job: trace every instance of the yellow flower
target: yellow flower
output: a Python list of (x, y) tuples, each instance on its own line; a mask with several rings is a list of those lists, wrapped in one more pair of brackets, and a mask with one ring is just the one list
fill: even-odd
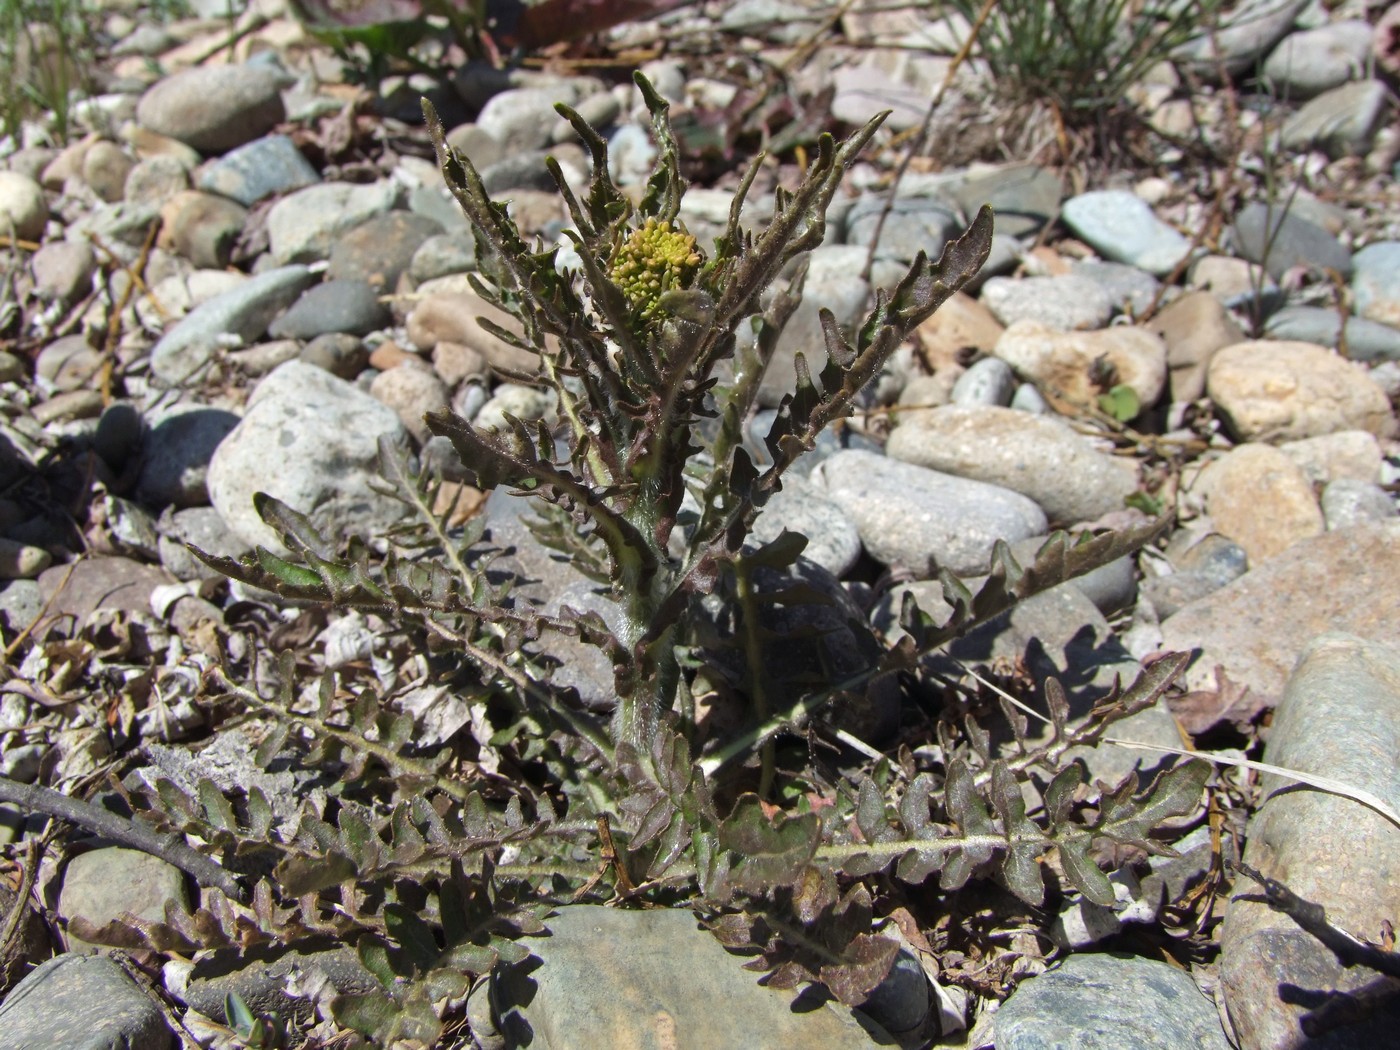
[(609, 276), (623, 291), (643, 322), (651, 321), (659, 311), (658, 301), (668, 292), (686, 288), (703, 261), (693, 236), (683, 231), (661, 223), (649, 217), (640, 228), (633, 231), (615, 254)]

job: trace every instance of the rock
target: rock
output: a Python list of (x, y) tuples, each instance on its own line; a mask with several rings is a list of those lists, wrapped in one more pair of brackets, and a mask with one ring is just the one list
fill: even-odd
[(1289, 32), (1300, 12), (1307, 6), (1308, 0), (1248, 0), (1233, 9), (1219, 24), (1211, 26), (1174, 51), (1172, 57), (1178, 65), (1185, 65), (1197, 76), (1212, 82), (1216, 81), (1222, 68), (1228, 76), (1235, 78), (1253, 70), (1259, 61)]
[(433, 368), (448, 387), (454, 388), (469, 378), (484, 378), (486, 374), (486, 363), (482, 355), (471, 347), (440, 340), (434, 347), (432, 353)]
[(993, 544), (998, 538), (1011, 541), (1045, 533), (1047, 524), (1044, 513), (1033, 501), (1009, 490), (891, 460), (869, 452), (851, 450), (838, 452), (819, 464), (812, 472), (813, 482), (855, 522), (866, 550), (881, 564), (904, 566), (925, 577), (943, 566), (961, 575), (985, 571)]
[(151, 370), (160, 379), (173, 385), (186, 381), (208, 362), (224, 338), (232, 336), (246, 343), (262, 338), (273, 318), (300, 295), (316, 278), (306, 266), (295, 265), (268, 270), (204, 302), (164, 334), (151, 351)]
[(766, 544), (776, 539), (785, 530), (806, 536), (809, 541), (802, 554), (836, 577), (841, 577), (853, 567), (861, 552), (861, 542), (857, 526), (839, 506), (819, 493), (806, 479), (793, 475), (784, 477), (783, 488), (770, 499), (756, 520), (749, 541), (756, 544)]
[(84, 153), (82, 179), (100, 199), (110, 202), (123, 200), (126, 181), (135, 162), (115, 143), (105, 140), (98, 140)]
[(525, 151), (544, 149), (551, 144), (553, 132), (558, 116), (553, 106), (560, 101), (569, 104), (577, 103), (586, 89), (578, 80), (561, 80), (547, 87), (524, 87), (509, 89), (493, 96), (482, 108), (475, 124), (501, 145), (504, 156)]
[[(70, 861), (65, 872), (58, 911), (67, 918), (81, 917), (100, 927), (129, 912), (140, 919), (164, 921), (167, 901), (182, 911), (189, 912), (189, 899), (183, 872), (158, 857), (132, 849), (108, 847), (79, 854)], [(70, 946), (87, 946), (86, 942), (69, 933)]]
[[(1137, 571), (1135, 559), (1131, 556), (1125, 556), (1075, 578), (1062, 586), (1075, 587), (1106, 616), (1131, 606), (1136, 595), (1137, 585)], [(1012, 555), (1023, 568), (1032, 565), (1038, 552), (1045, 544), (1049, 537), (1039, 536), (1009, 544)]]
[(1293, 100), (1309, 99), (1328, 90), (1364, 76), (1370, 55), (1373, 32), (1371, 25), (1364, 20), (1353, 19), (1328, 23), (1317, 28), (1291, 33), (1270, 53), (1261, 70), (1263, 79), (1270, 83), (1275, 97)]
[(441, 340), (469, 347), (479, 353), (490, 366), (533, 374), (538, 366), (538, 355), (509, 344), (481, 326), (477, 317), (485, 317), (510, 331), (520, 331), (519, 323), (507, 313), (493, 306), (474, 293), (433, 294), (420, 301), (408, 317), (408, 338), (422, 351), (432, 351)]
[(94, 612), (100, 610), (151, 613), (151, 596), (155, 589), (177, 582), (160, 568), (122, 557), (98, 556), (65, 565), (57, 565), (45, 570), (37, 580), (45, 602), (51, 602), (49, 612), (60, 617), (70, 617), (78, 627)]
[(51, 423), (95, 418), (100, 415), (103, 407), (103, 399), (100, 391), (95, 389), (81, 389), (59, 393), (45, 401), (31, 407), (30, 412), (34, 420), (41, 426), (47, 426)]
[(18, 238), (36, 241), (42, 237), (49, 213), (40, 185), (33, 179), (14, 171), (0, 171), (0, 226), (8, 232), (12, 225)]
[(1326, 484), (1320, 500), (1322, 512), (1328, 531), (1352, 527), (1356, 525), (1386, 521), (1397, 516), (1397, 509), (1394, 500), (1385, 490), (1375, 483), (1348, 479), (1339, 479)]
[(448, 390), (432, 370), (421, 365), (406, 363), (377, 375), (370, 386), (370, 394), (377, 401), (393, 410), (397, 417), (420, 444), (428, 439), (430, 432), (424, 419), (425, 413), (444, 411), (449, 403)]
[(1007, 406), (1014, 394), (1017, 384), (1015, 374), (1007, 363), (999, 358), (987, 357), (975, 362), (954, 383), (950, 397), (952, 404), (962, 406)]
[(1365, 430), (1383, 438), (1395, 433), (1395, 420), (1384, 392), (1364, 370), (1320, 346), (1304, 343), (1264, 340), (1240, 343), (1216, 352), (1207, 371), (1207, 391), (1231, 432), (1241, 441), (1302, 439), (1345, 430)]
[(974, 215), (983, 204), (989, 204), (995, 212), (997, 232), (1017, 237), (1032, 237), (1057, 218), (1064, 190), (1062, 178), (1052, 171), (1035, 165), (1014, 164), (989, 170), (968, 174), (962, 182), (950, 188), (949, 195), (966, 215)]
[(514, 197), (519, 193), (546, 193), (557, 190), (557, 186), (545, 163), (551, 152), (543, 150), (512, 153), (480, 172), (483, 186), (489, 195)]
[(1297, 542), (1324, 532), (1324, 520), (1309, 479), (1291, 458), (1271, 445), (1247, 444), (1238, 446), (1204, 468), (1196, 485), (1217, 531), (1240, 544), (1247, 553), (1251, 564), (1257, 565), (1285, 550)]
[(289, 354), (286, 359), (295, 358), (323, 369), (340, 378), (353, 381), (367, 368), (369, 352), (360, 337), (345, 333), (331, 332), (316, 336), (298, 353)]
[[(28, 579), (17, 579), (9, 582), (0, 589), (0, 623), (16, 634), (27, 629), (36, 622), (43, 608), (43, 600), (36, 581)], [(0, 836), (3, 836), (4, 816), (0, 813)]]
[[(353, 229), (337, 240), (329, 256), (328, 278), (365, 281), (380, 294), (392, 292), (397, 288), (400, 275), (408, 269), (416, 253), (425, 242), (442, 233), (442, 227), (432, 219), (406, 211), (391, 211), (370, 219)], [(471, 254), (474, 261), (474, 241)]]
[[(931, 259), (938, 259), (945, 245), (963, 229), (952, 207), (936, 199), (920, 197), (897, 197), (881, 231), (877, 256), (910, 263), (921, 250)], [(862, 196), (852, 206), (846, 220), (846, 243), (868, 250), (875, 235), (875, 227), (885, 206), (885, 195)]]
[(1119, 954), (1096, 953), (1072, 955), (1056, 968), (1023, 981), (991, 1018), (998, 1050), (1045, 1050), (1050, 1047), (1083, 1050), (1102, 1047), (1133, 1047), (1139, 1050), (1228, 1050), (1231, 1044), (1226, 1038), (1214, 1005), (1181, 968), (1162, 962)]
[(1224, 347), (1244, 341), (1244, 334), (1217, 297), (1207, 292), (1191, 292), (1182, 296), (1157, 313), (1144, 327), (1159, 336), (1165, 345), (1170, 379), (1170, 397), (1173, 402), (1195, 401), (1204, 394), (1208, 366), (1213, 355)]
[[(1271, 764), (1331, 778), (1394, 803), (1400, 792), (1396, 771), (1400, 761), (1400, 650), (1377, 639), (1328, 633), (1304, 646), (1275, 713), (1263, 760)], [(1244, 861), (1268, 877), (1283, 881), (1293, 893), (1326, 909), (1329, 921), (1358, 937), (1373, 938), (1400, 910), (1400, 882), (1376, 875), (1400, 869), (1400, 843), (1387, 819), (1351, 799), (1311, 789), (1295, 790), (1291, 782), (1265, 773), (1261, 785), (1262, 806), (1249, 820)], [(1228, 905), (1222, 931), (1221, 990), (1241, 1046), (1278, 1050), (1308, 1045), (1299, 1020), (1337, 991), (1356, 992), (1376, 981), (1374, 972), (1360, 966), (1345, 970), (1329, 948), (1266, 905), (1234, 897)], [(1352, 1023), (1328, 1033), (1328, 1044), (1340, 1046), (1380, 1046), (1393, 1039), (1397, 1010), (1363, 1011)], [(1237, 890), (1258, 892), (1250, 879), (1238, 879)]]
[(328, 258), (335, 244), (344, 234), (376, 216), (390, 211), (397, 202), (399, 191), (392, 179), (369, 184), (323, 183), (297, 190), (275, 203), (266, 215), (269, 251), (277, 263), (310, 262)]
[(1342, 431), (1281, 444), (1279, 448), (1298, 464), (1312, 484), (1323, 484), (1336, 479), (1345, 478), (1374, 483), (1380, 481), (1382, 465), (1382, 454), (1375, 436), (1365, 431)]
[(74, 391), (93, 386), (104, 361), (103, 354), (89, 345), (86, 337), (81, 335), (59, 337), (43, 348), (35, 358), (34, 367), (35, 376), (45, 381), (56, 391)]
[(1123, 500), (1137, 489), (1137, 471), (1132, 462), (1114, 458), (1095, 449), (1091, 442), (1060, 421), (996, 406), (978, 405), (949, 405), (912, 415), (892, 432), (885, 451), (892, 458), (956, 476), (993, 484), (1031, 498), (1042, 508), (1051, 523), (1067, 524), (1095, 519), (1124, 507)]
[(474, 123), (469, 122), (453, 128), (445, 137), (448, 145), (468, 160), (480, 171), (503, 158), (506, 152), (500, 142), (491, 132)]
[(1096, 332), (1062, 332), (1035, 322), (1023, 321), (1009, 327), (993, 348), (996, 356), (1008, 362), (1018, 374), (1036, 382), (1056, 410), (1074, 412), (1077, 406), (1095, 405), (1100, 389), (1093, 381), (1095, 362), (1102, 359), (1114, 367), (1115, 382), (1132, 387), (1144, 409), (1156, 403), (1166, 384), (1167, 362), (1166, 346), (1158, 336), (1140, 327), (1119, 326)]
[(219, 445), (240, 422), (238, 415), (224, 410), (199, 406), (188, 406), (173, 410), (151, 428), (147, 439), (138, 488), (142, 500), (155, 508), (170, 505), (178, 507), (202, 506), (208, 503), (207, 475), (210, 461)]
[(0, 1050), (30, 1050), (37, 1047), (62, 1047), (74, 1050), (169, 1050), (172, 1036), (155, 1001), (136, 985), (119, 964), (106, 957), (65, 953), (42, 964), (12, 988), (0, 1007)]
[(0, 537), (0, 580), (32, 579), (49, 567), (52, 561), (52, 557), (49, 552), (41, 547), (31, 546)]
[(162, 566), (179, 580), (218, 578), (218, 574), (201, 562), (185, 547), (187, 543), (211, 555), (237, 558), (251, 550), (249, 545), (235, 536), (212, 507), (205, 506), (175, 510), (169, 507), (156, 524), (159, 531), (158, 550)]
[(91, 289), (93, 275), (96, 271), (96, 258), (92, 247), (87, 242), (51, 241), (42, 246), (31, 258), (31, 268), (35, 281), (35, 292), (45, 301), (73, 304)]
[(903, 131), (919, 127), (927, 110), (929, 94), (919, 86), (898, 79), (879, 67), (880, 56), (872, 54), (862, 61), (839, 66), (830, 74), (834, 94), (830, 104), (832, 118), (855, 127), (862, 126), (880, 112), (889, 110), (890, 116), (884, 126), (893, 131)]
[(865, 259), (865, 249), (851, 246), (820, 246), (812, 252), (802, 300), (782, 331), (760, 386), (758, 403), (773, 408), (796, 386), (795, 358), (798, 351), (803, 354), (812, 375), (817, 375), (827, 362), (825, 342), (818, 312), (824, 308), (831, 311), (841, 329), (848, 333), (865, 314), (870, 285), (858, 276)]
[(1394, 521), (1331, 532), (1298, 543), (1212, 595), (1192, 603), (1162, 623), (1163, 649), (1178, 651), (1200, 650), (1200, 655), (1183, 676), (1188, 689), (1215, 689), (1215, 665), (1222, 665), (1232, 680), (1245, 684), (1266, 697), (1278, 697), (1299, 654), (1313, 637), (1330, 629), (1356, 633), (1389, 645), (1400, 645), (1400, 594), (1391, 567), (1400, 555), (1400, 523)]
[(1087, 278), (1095, 283), (1108, 295), (1114, 313), (1126, 313), (1134, 317), (1145, 313), (1156, 299), (1162, 284), (1148, 272), (1123, 263), (1095, 261), (1078, 261), (1071, 264), (1070, 276)]
[(1113, 305), (1109, 296), (1098, 284), (1084, 277), (1063, 275), (1020, 278), (993, 277), (984, 283), (981, 290), (981, 301), (1001, 324), (1032, 323), (1050, 329), (1065, 331), (1102, 329), (1113, 314)]
[(366, 995), (383, 991), (377, 979), (363, 965), (352, 947), (310, 937), (290, 947), (261, 945), (244, 950), (222, 949), (203, 954), (195, 961), (181, 998), (191, 1008), (219, 1023), (227, 1023), (225, 1001), (228, 994), (237, 993), (254, 1014), (274, 1014), (286, 1020), (306, 1021), (315, 1010), (311, 998), (289, 995), (288, 984), (298, 978), (306, 986), (323, 976), (340, 995)]
[(135, 115), (141, 126), (184, 143), (204, 153), (224, 153), (267, 133), (286, 116), (280, 93), (283, 74), (266, 64), (248, 64), (195, 67), (164, 78), (142, 96)]
[(1005, 329), (985, 305), (963, 292), (957, 292), (942, 305), (933, 315), (921, 323), (915, 332), (929, 359), (940, 369), (957, 360), (962, 353), (970, 349), (989, 355)]
[(1361, 80), (1331, 89), (1311, 100), (1285, 120), (1280, 135), (1283, 148), (1291, 150), (1322, 149), (1334, 158), (1365, 155), (1369, 151), (1377, 130), (1394, 104), (1394, 99), (1386, 85), (1378, 80)]
[(198, 185), (201, 190), (228, 198), (247, 208), (264, 198), (278, 194), (284, 194), (321, 182), (317, 171), (286, 135), (267, 135), (233, 149), (203, 169), (199, 176)]
[(375, 491), (379, 437), (402, 444), (407, 434), (393, 411), (367, 394), (313, 366), (291, 360), (264, 378), (253, 394), (242, 422), (220, 445), (210, 464), (208, 486), (212, 503), (233, 532), (247, 543), (285, 551), (274, 532), (259, 519), (251, 503), (254, 492), (264, 491), (310, 517), (316, 527), (335, 539), (350, 531), (378, 536), (404, 514), (404, 505)]
[(477, 268), (476, 244), (471, 235), (462, 233), (450, 233), (431, 236), (422, 242), (414, 252), (407, 271), (414, 281), (420, 283), (444, 276), (472, 271)]
[[(1365, 318), (1400, 329), (1400, 277), (1396, 276), (1400, 268), (1400, 241), (1382, 241), (1371, 244), (1357, 252), (1353, 259), (1354, 270), (1352, 284), (1356, 312)], [(1390, 359), (1400, 359), (1400, 355), (1386, 355)]]
[[(48, 928), (40, 914), (33, 905), (32, 898), (17, 902), (17, 892), (6, 882), (0, 882), (0, 913), (9, 917), (17, 906), (21, 910), (12, 944), (7, 952), (8, 961), (0, 967), (0, 996), (7, 992), (12, 981), (16, 981), (29, 965), (38, 965), (53, 956), (54, 946)], [(8, 720), (0, 713), (0, 724), (7, 729), (16, 729), (18, 725), (6, 724)], [(29, 713), (23, 712), (20, 724), (29, 720)]]
[(474, 425), (483, 430), (499, 430), (507, 425), (507, 414), (528, 423), (544, 418), (554, 411), (557, 399), (551, 391), (512, 383), (502, 383), (496, 387), (491, 396), (478, 411), (473, 420)]
[[(533, 955), (527, 962), (496, 973), (492, 999), (500, 1005), (498, 1020), (501, 1031), (518, 1044), (552, 1050), (629, 1045), (679, 1046), (677, 1032), (715, 1050), (752, 1046), (757, 1032), (768, 1046), (800, 1046), (816, 1050), (879, 1045), (845, 1007), (816, 1005), (794, 1006), (794, 995), (765, 988), (685, 909), (627, 911), (588, 905), (565, 906), (545, 920), (550, 935), (524, 938)], [(626, 952), (598, 953), (599, 944), (626, 944)]]
[(346, 333), (362, 336), (387, 326), (392, 321), (388, 306), (379, 301), (375, 288), (365, 281), (354, 279), (327, 280), (307, 290), (280, 316), (269, 325), (268, 334), (274, 338), (312, 339), (327, 333)]
[[(1332, 349), (1341, 349), (1343, 327), (1336, 310), (1323, 307), (1289, 306), (1271, 314), (1265, 324), (1264, 334), (1274, 340), (1314, 343)], [(1350, 360), (1362, 362), (1400, 361), (1400, 328), (1361, 317), (1348, 317), (1345, 326), (1345, 356)]]
[(1061, 218), (1072, 231), (1107, 259), (1128, 264), (1158, 276), (1167, 276), (1185, 259), (1190, 249), (1190, 241), (1172, 227), (1156, 218), (1148, 204), (1131, 192), (1123, 190), (1101, 190), (1081, 194), (1065, 201), (1061, 209)]
[(187, 192), (179, 196), (164, 209), (168, 224), (166, 239), (172, 249), (189, 260), (197, 267), (205, 269), (222, 269), (229, 264), (234, 246), (247, 221), (247, 210), (235, 202), (219, 196), (196, 192)]
[(1352, 274), (1351, 252), (1323, 228), (1288, 210), (1283, 202), (1268, 203), (1256, 201), (1245, 206), (1237, 216), (1232, 228), (1233, 241), (1239, 254), (1249, 261), (1263, 265), (1270, 277), (1280, 281), (1286, 272), (1297, 266), (1312, 271), (1335, 270), (1345, 278)]
[(127, 177), (123, 192), (124, 198), (134, 204), (160, 207), (190, 187), (190, 171), (181, 160), (173, 156), (157, 155), (139, 160), (131, 169)]

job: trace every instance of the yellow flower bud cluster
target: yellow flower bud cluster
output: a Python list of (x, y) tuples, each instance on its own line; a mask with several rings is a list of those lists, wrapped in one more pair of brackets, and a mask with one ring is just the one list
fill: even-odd
[(687, 287), (703, 260), (693, 236), (649, 217), (640, 228), (633, 231), (616, 253), (610, 269), (610, 277), (623, 291), (643, 321), (649, 321), (658, 313), (658, 301), (667, 292)]

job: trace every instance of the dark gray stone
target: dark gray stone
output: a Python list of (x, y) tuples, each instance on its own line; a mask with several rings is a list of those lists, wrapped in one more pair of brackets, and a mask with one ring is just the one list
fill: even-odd
[(331, 280), (358, 280), (366, 282), (381, 294), (391, 293), (397, 288), (400, 275), (408, 269), (415, 254), (429, 239), (442, 234), (442, 226), (433, 219), (406, 211), (391, 211), (373, 218), (351, 230), (337, 240), (330, 253), (327, 277)]
[(207, 477), (209, 464), (218, 446), (240, 422), (239, 416), (228, 411), (200, 406), (193, 406), (170, 413), (152, 428), (147, 438), (138, 489), (142, 499), (157, 507), (173, 504), (180, 507), (202, 506), (208, 503)]
[(997, 232), (1016, 236), (1033, 236), (1058, 216), (1064, 190), (1062, 179), (1052, 171), (1033, 165), (1012, 165), (1007, 167), (967, 176), (965, 180), (951, 188), (948, 192), (966, 214), (973, 215), (984, 204), (990, 204), (995, 211)]
[[(1323, 307), (1293, 306), (1277, 311), (1265, 321), (1265, 335), (1274, 339), (1307, 342), (1334, 348), (1339, 346), (1342, 326), (1336, 310)], [(1400, 361), (1400, 329), (1362, 317), (1348, 317), (1345, 326), (1346, 356), (1351, 360), (1367, 362), (1384, 361)], [(1359, 277), (1353, 276), (1354, 286)]]
[(211, 555), (237, 558), (250, 550), (250, 546), (239, 538), (226, 526), (216, 510), (211, 507), (193, 507), (180, 510), (167, 510), (156, 524), (159, 532), (158, 551), (162, 565), (175, 576), (183, 580), (217, 578), (218, 574), (194, 557), (184, 545), (188, 543)]
[(1345, 278), (1352, 274), (1351, 252), (1323, 228), (1286, 210), (1285, 202), (1279, 201), (1272, 204), (1256, 201), (1247, 205), (1236, 218), (1232, 231), (1236, 249), (1243, 258), (1262, 265), (1271, 277), (1278, 281), (1290, 269), (1299, 266), (1314, 270), (1336, 270)]
[(70, 954), (51, 959), (26, 976), (0, 1004), (0, 1050), (36, 1050), (41, 1047), (68, 1050), (168, 1050), (172, 1036), (157, 1005), (147, 993), (138, 988), (119, 965), (106, 957)]
[[(877, 254), (884, 258), (893, 258), (908, 263), (922, 250), (932, 259), (937, 259), (948, 241), (962, 231), (953, 207), (937, 199), (921, 197), (898, 197), (882, 228)], [(875, 235), (875, 227), (886, 203), (884, 194), (861, 197), (851, 208), (846, 221), (846, 243), (868, 248)]]
[(1118, 954), (1086, 954), (1072, 956), (1057, 968), (1022, 982), (993, 1017), (997, 1050), (1156, 1050), (1230, 1050), (1214, 1006), (1187, 974), (1167, 963)]
[(113, 470), (119, 472), (140, 449), (144, 427), (140, 411), (130, 402), (114, 401), (105, 408), (100, 418), (93, 442), (94, 449)]
[(249, 64), (245, 65), (215, 65), (192, 68), (162, 79), (141, 98), (136, 113), (138, 123), (153, 131), (174, 138), (205, 153), (220, 153), (238, 147), (264, 134), (286, 117), (280, 90), (285, 75), (267, 65)]
[(342, 279), (327, 281), (308, 290), (284, 313), (269, 325), (268, 334), (275, 338), (311, 339), (331, 332), (364, 335), (388, 325), (392, 319), (388, 307), (380, 301), (374, 287), (364, 280)]
[(269, 135), (238, 147), (205, 168), (198, 177), (198, 188), (231, 199), (248, 207), (265, 197), (289, 192), (319, 182), (320, 176), (287, 136)]

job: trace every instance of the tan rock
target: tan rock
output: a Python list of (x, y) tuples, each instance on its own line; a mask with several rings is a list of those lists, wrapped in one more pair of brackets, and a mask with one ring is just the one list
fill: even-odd
[(1243, 444), (1204, 468), (1195, 486), (1217, 530), (1243, 547), (1254, 566), (1307, 538), (1321, 534), (1326, 526), (1311, 484), (1299, 466), (1281, 450), (1266, 444)]
[(474, 293), (458, 293), (449, 295), (432, 295), (419, 302), (408, 319), (408, 334), (411, 341), (423, 351), (431, 351), (442, 341), (465, 345), (475, 350), (493, 367), (533, 373), (538, 366), (538, 355), (510, 344), (484, 328), (478, 319), (483, 316), (508, 331), (520, 331), (518, 323), (508, 314), (496, 308)]
[(1321, 346), (1302, 342), (1261, 340), (1241, 343), (1220, 350), (1213, 356), (1207, 375), (1207, 391), (1232, 433), (1241, 441), (1302, 439), (1345, 430), (1362, 429), (1383, 438), (1395, 433), (1396, 425), (1386, 393), (1364, 369)]
[(431, 436), (424, 417), (429, 412), (441, 412), (449, 405), (448, 391), (436, 374), (424, 364), (406, 362), (375, 377), (370, 387), (370, 394), (377, 400), (394, 410), (403, 424), (421, 444)]
[(1375, 483), (1380, 481), (1383, 458), (1380, 445), (1375, 436), (1365, 431), (1351, 430), (1283, 443), (1278, 447), (1295, 462), (1314, 485), (1344, 479)]
[(958, 292), (917, 328), (917, 337), (922, 347), (926, 362), (937, 372), (957, 362), (960, 354), (969, 349), (974, 349), (984, 354), (990, 354), (1005, 329), (985, 305), (963, 292)]
[(1203, 257), (1194, 263), (1189, 272), (1189, 285), (1195, 289), (1209, 292), (1224, 299), (1257, 291), (1276, 288), (1274, 282), (1258, 264), (1230, 256), (1211, 255)]
[(1207, 368), (1212, 357), (1221, 348), (1244, 341), (1244, 334), (1219, 299), (1208, 292), (1192, 292), (1183, 296), (1163, 309), (1144, 327), (1161, 337), (1166, 346), (1171, 400), (1178, 402), (1194, 401), (1204, 394)]
[(1116, 382), (1132, 387), (1144, 408), (1156, 403), (1166, 386), (1167, 352), (1161, 337), (1141, 327), (1119, 326), (1092, 332), (1063, 332), (1032, 321), (1019, 321), (1009, 327), (997, 342), (993, 353), (1009, 363), (1019, 374), (1039, 384), (1053, 408), (1072, 413), (1095, 403), (1102, 387), (1094, 380), (1098, 360), (1112, 366)]

